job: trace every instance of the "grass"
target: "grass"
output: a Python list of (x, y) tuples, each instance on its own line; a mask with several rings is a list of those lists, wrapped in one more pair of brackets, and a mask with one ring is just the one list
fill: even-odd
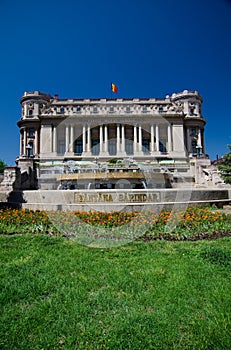
[(17, 234), (19, 235), (0, 235), (1, 250), (0, 254), (1, 308), (0, 321), (0, 348), (4, 350), (27, 350), (120, 349), (156, 349), (225, 350), (231, 348), (231, 237), (208, 241), (184, 242), (175, 242), (160, 240), (145, 242), (136, 242), (117, 248), (106, 249), (92, 248), (80, 245), (74, 240), (46, 235)]

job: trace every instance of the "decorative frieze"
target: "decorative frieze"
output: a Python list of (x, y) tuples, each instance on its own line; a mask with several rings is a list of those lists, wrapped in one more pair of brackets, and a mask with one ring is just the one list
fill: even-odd
[(125, 100), (125, 104), (117, 103), (112, 105), (109, 100), (107, 104), (97, 105), (88, 104), (84, 105), (83, 104), (71, 107), (63, 105), (52, 104), (45, 110), (41, 110), (41, 115), (62, 115), (66, 116), (75, 115), (82, 115), (86, 116), (95, 115), (101, 115), (105, 116), (110, 115), (147, 115), (172, 114), (183, 113), (183, 105), (180, 103), (157, 103), (153, 104), (147, 103), (147, 105), (133, 104), (127, 104)]

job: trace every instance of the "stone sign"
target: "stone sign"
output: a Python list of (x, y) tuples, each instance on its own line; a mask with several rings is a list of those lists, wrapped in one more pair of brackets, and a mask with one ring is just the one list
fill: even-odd
[(94, 192), (92, 193), (75, 193), (74, 199), (74, 203), (110, 203), (108, 202), (115, 203), (132, 203), (159, 202), (160, 198), (159, 192), (155, 193), (132, 193), (126, 192), (122, 193), (108, 192)]

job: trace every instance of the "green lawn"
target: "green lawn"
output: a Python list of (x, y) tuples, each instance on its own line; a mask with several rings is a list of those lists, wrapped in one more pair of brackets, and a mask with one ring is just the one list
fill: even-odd
[(118, 248), (106, 249), (91, 248), (79, 245), (76, 241), (47, 235), (0, 235), (0, 268), (1, 303), (0, 348), (6, 350), (90, 349), (154, 349), (227, 350), (231, 348), (231, 236), (210, 241), (182, 242), (169, 242), (161, 240), (146, 242), (135, 242)]

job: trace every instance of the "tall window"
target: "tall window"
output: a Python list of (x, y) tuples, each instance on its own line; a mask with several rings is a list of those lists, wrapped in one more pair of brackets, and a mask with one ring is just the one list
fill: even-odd
[(28, 133), (29, 138), (30, 137), (34, 137), (35, 135), (35, 129), (33, 128), (29, 128)]
[(166, 153), (166, 140), (163, 139), (159, 141), (159, 151), (163, 153)]
[(32, 157), (34, 154), (34, 146), (33, 142), (30, 142), (26, 148), (27, 148), (27, 151), (28, 157)]
[(148, 139), (143, 139), (142, 142), (142, 151), (145, 153), (149, 153), (150, 151), (150, 143)]
[(130, 155), (134, 154), (133, 147), (133, 141), (129, 139), (125, 139), (125, 152), (129, 155)]
[(29, 109), (28, 114), (30, 117), (33, 116), (33, 109)]
[(193, 140), (192, 143), (192, 151), (193, 155), (195, 155), (196, 157), (197, 153), (197, 146), (196, 148), (197, 144), (197, 141)]
[(109, 140), (109, 154), (112, 155), (116, 155), (116, 140)]
[(75, 143), (74, 149), (74, 153), (78, 155), (81, 155), (83, 151), (83, 143), (81, 139), (80, 140), (76, 140)]
[(196, 127), (192, 127), (190, 130), (190, 136), (196, 136), (197, 134), (197, 128)]
[(100, 150), (99, 141), (98, 139), (94, 139), (96, 140), (92, 140), (92, 154), (95, 155), (99, 155)]
[(190, 107), (189, 110), (189, 115), (192, 116), (194, 115), (194, 107)]
[(60, 154), (64, 154), (65, 152), (65, 141), (63, 140), (59, 140), (58, 145), (58, 153)]

